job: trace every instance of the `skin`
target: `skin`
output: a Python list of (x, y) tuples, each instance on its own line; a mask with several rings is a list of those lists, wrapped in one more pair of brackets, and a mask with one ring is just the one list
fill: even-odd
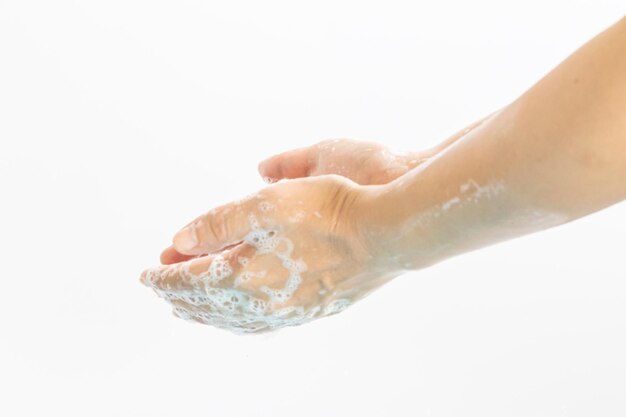
[[(385, 184), (392, 181), (431, 159), (451, 145), (463, 136), (483, 123), (488, 118), (483, 118), (451, 136), (446, 140), (429, 149), (418, 151), (395, 152), (383, 145), (373, 142), (360, 141), (348, 139), (335, 139), (323, 141), (308, 147), (299, 148), (273, 156), (259, 163), (258, 168), (259, 173), (265, 182), (272, 183), (282, 180), (335, 174), (340, 175), (360, 185), (372, 185)], [(161, 255), (161, 264), (173, 264), (191, 259), (198, 255), (186, 255), (181, 253), (172, 245), (164, 250)]]
[[(355, 198), (349, 191), (354, 183), (335, 174), (275, 183), (241, 201), (215, 208), (179, 232), (174, 239), (175, 248), (186, 254), (209, 254), (184, 262), (191, 274), (200, 274), (208, 269), (218, 256), (229, 264), (231, 273), (221, 281), (209, 284), (209, 288), (236, 289), (236, 296), (242, 299), (253, 297), (269, 304), (267, 314), (289, 307), (303, 308), (306, 313), (319, 309), (315, 317), (323, 315), (328, 306), (338, 300), (356, 301), (397, 275), (378, 267), (376, 258), (363, 246), (354, 222), (344, 221), (351, 214), (342, 210), (352, 204), (345, 199)], [(239, 332), (271, 330), (263, 318), (238, 310), (231, 313), (217, 303), (208, 302), (200, 306), (176, 296), (185, 293), (198, 297), (203, 296), (207, 289), (203, 282), (194, 283), (189, 273), (180, 272), (179, 263), (145, 271), (141, 280), (168, 301), (174, 301), (173, 306), (193, 320), (205, 322)], [(256, 227), (284, 241), (277, 248), (279, 252), (286, 252), (289, 244), (294, 246), (289, 258), (303, 265), (302, 281), (293, 295), (283, 302), (272, 303), (263, 288), (280, 289), (284, 287), (290, 273), (280, 258), (273, 253), (265, 253), (254, 247), (252, 233)], [(203, 313), (229, 314), (234, 320), (225, 324), (221, 318), (217, 323)], [(236, 286), (235, 282), (247, 273), (252, 273), (253, 277)], [(295, 324), (301, 322), (295, 315), (288, 315)], [(241, 322), (235, 318), (253, 321)]]
[[(259, 165), (260, 174), (273, 184), (242, 201), (219, 207), (199, 217), (176, 234), (172, 245), (161, 254), (162, 266), (144, 271), (140, 279), (172, 304), (178, 316), (240, 332), (258, 332), (301, 323), (341, 311), (331, 306), (348, 306), (408, 270), (417, 270), (460, 254), (523, 235), (563, 224), (615, 204), (626, 197), (626, 18), (587, 43), (514, 102), (457, 133), (434, 148), (419, 152), (395, 153), (379, 144), (346, 140), (326, 141), (269, 158)], [(240, 308), (234, 312), (201, 296), (215, 287), (225, 291), (236, 290), (239, 298), (251, 297), (265, 301), (267, 308), (257, 316)], [(272, 231), (273, 237), (293, 245), (289, 259), (259, 249), (250, 237)], [(210, 285), (193, 277), (207, 272), (216, 261), (227, 263), (229, 275)], [(273, 302), (266, 289), (283, 289), (294, 273), (300, 282), (285, 301)], [(267, 320), (287, 308), (299, 308), (276, 321)], [(296, 273), (285, 266), (297, 260), (302, 268)], [(245, 272), (257, 272), (256, 276), (239, 285)], [(181, 300), (176, 294), (195, 294), (196, 299)], [(249, 260), (244, 266), (239, 260), (241, 256)]]

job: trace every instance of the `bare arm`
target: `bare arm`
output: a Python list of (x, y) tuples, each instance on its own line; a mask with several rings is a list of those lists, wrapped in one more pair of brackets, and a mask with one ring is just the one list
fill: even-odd
[(162, 254), (165, 265), (145, 270), (140, 280), (172, 305), (176, 316), (238, 332), (261, 332), (299, 324), (340, 312), (406, 270), (426, 267), (451, 256), (574, 220), (626, 198), (626, 21), (621, 21), (588, 43), (513, 103), (428, 151), (400, 156), (374, 144), (348, 141), (331, 141), (283, 154), (261, 164), (260, 172), (272, 181), (283, 179), (241, 200), (217, 207), (196, 218), (174, 236), (173, 245)]
[(453, 255), (567, 222), (609, 206), (626, 198), (626, 18), (622, 20), (583, 46), (518, 99), (490, 117), (482, 124), (437, 154), (427, 163), (384, 186), (370, 187), (366, 193), (365, 202), (377, 206), (369, 222), (378, 225), (366, 230), (367, 240), (385, 242), (384, 251), (397, 267), (411, 269), (434, 263)]

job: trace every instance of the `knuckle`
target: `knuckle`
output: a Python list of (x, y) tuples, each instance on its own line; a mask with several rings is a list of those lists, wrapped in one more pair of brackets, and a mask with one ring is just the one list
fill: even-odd
[(226, 241), (229, 235), (228, 217), (221, 214), (210, 218), (207, 226), (207, 240), (205, 244), (212, 247)]
[(333, 175), (328, 178), (330, 182), (331, 186), (329, 190), (329, 196), (328, 200), (330, 205), (328, 208), (331, 213), (331, 230), (336, 231), (342, 227), (352, 216), (357, 195), (354, 189), (340, 176)]

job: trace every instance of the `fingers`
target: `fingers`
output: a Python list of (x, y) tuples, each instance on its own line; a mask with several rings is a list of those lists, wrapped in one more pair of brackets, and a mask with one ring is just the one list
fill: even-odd
[[(168, 265), (187, 261), (198, 257), (207, 254), (197, 255), (184, 255), (178, 252), (172, 245), (163, 250), (160, 256), (160, 262), (164, 265)], [(228, 250), (239, 245), (240, 243), (223, 247), (222, 251)]]
[[(199, 255), (214, 252), (242, 241), (251, 229), (248, 218), (252, 208), (252, 204), (256, 197), (252, 197), (247, 201), (225, 205), (214, 209), (192, 222), (176, 234), (173, 240), (173, 249), (182, 255)], [(172, 253), (168, 252), (167, 257)]]
[(205, 291), (207, 288), (219, 286), (220, 282), (236, 273), (239, 267), (236, 263), (231, 261), (232, 257), (232, 253), (227, 253), (223, 255), (219, 254), (206, 256), (199, 258), (171, 265), (163, 265), (145, 270), (141, 275), (140, 280), (143, 284), (163, 293), (162, 296), (169, 299), (186, 299), (180, 297), (188, 297), (198, 290)]
[(275, 182), (281, 179), (286, 179), (299, 178), (309, 176), (310, 172), (315, 168), (315, 147), (304, 147), (282, 153), (271, 157), (261, 162), (258, 167), (259, 172), (266, 182)]

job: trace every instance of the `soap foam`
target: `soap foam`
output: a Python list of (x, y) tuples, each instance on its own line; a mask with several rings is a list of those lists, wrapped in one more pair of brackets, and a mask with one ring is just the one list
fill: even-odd
[[(345, 309), (351, 302), (346, 299), (336, 299), (325, 306), (313, 305), (307, 311), (303, 306), (293, 305), (284, 306), (299, 288), (303, 280), (302, 274), (307, 271), (307, 264), (301, 259), (293, 259), (294, 242), (283, 236), (279, 236), (278, 230), (262, 228), (256, 216), (250, 215), (248, 219), (251, 229), (243, 241), (255, 248), (255, 254), (273, 254), (289, 274), (282, 288), (272, 288), (266, 285), (260, 287), (259, 291), (267, 296), (266, 300), (252, 295), (241, 288), (241, 284), (266, 276), (266, 271), (243, 271), (235, 275), (231, 288), (224, 288), (226, 279), (233, 276), (233, 270), (227, 259), (220, 255), (216, 255), (207, 270), (197, 274), (190, 271), (193, 260), (177, 264), (149, 269), (144, 276), (144, 283), (152, 288), (161, 297), (172, 305), (174, 314), (180, 318), (211, 325), (240, 333), (266, 331), (301, 324), (322, 316), (335, 314)], [(240, 255), (236, 260), (244, 269), (252, 259)]]

